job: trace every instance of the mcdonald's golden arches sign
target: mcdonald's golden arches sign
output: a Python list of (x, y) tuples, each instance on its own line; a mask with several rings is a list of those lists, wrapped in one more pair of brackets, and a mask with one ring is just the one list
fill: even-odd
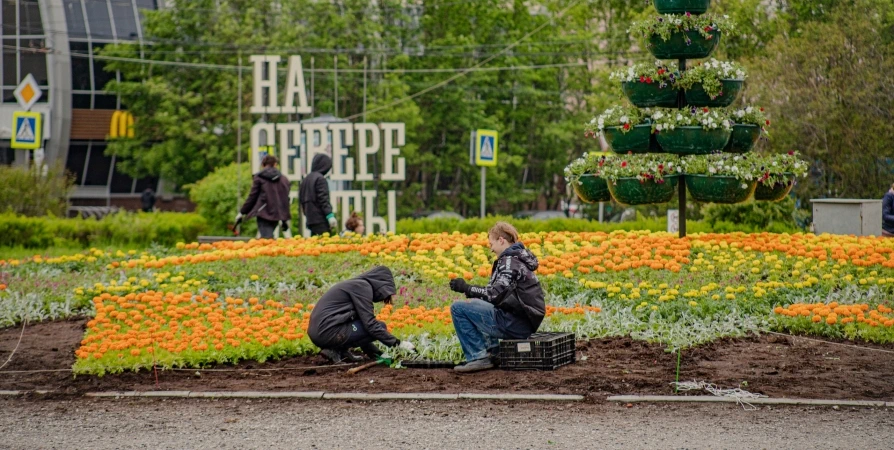
[(109, 138), (134, 138), (134, 133), (133, 127), (134, 123), (134, 119), (132, 114), (126, 111), (115, 111), (112, 116), (109, 132)]

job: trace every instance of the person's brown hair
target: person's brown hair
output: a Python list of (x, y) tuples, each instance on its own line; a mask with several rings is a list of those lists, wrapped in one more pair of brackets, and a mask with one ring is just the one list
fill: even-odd
[(350, 217), (348, 219), (345, 224), (346, 229), (351, 231), (355, 231), (357, 227), (363, 219), (355, 212), (352, 212)]
[(277, 157), (267, 154), (262, 160), (262, 166), (267, 167), (272, 167), (277, 164), (279, 162)]
[(518, 242), (519, 236), (517, 229), (509, 223), (503, 222), (497, 222), (492, 226), (488, 232), (488, 236), (497, 238), (502, 237), (509, 243), (512, 244)]

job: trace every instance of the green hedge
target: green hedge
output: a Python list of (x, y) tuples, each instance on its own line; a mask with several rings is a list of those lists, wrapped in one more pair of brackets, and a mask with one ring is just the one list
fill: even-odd
[[(528, 232), (555, 231), (590, 232), (602, 231), (607, 232), (619, 230), (640, 230), (667, 231), (667, 218), (655, 219), (639, 219), (634, 221), (611, 223), (603, 223), (581, 219), (572, 219), (564, 218), (544, 220), (516, 219), (510, 217), (490, 216), (483, 219), (402, 219), (397, 221), (397, 232), (402, 234), (417, 233), (434, 233), (458, 231), (464, 233), (485, 232), (498, 221), (505, 221), (511, 223), (522, 233)], [(716, 221), (712, 224), (700, 221), (687, 221), (687, 232), (691, 233), (704, 232), (733, 232), (737, 231), (748, 232), (770, 231), (775, 232), (798, 232), (797, 228), (774, 223), (768, 228), (761, 228), (748, 224), (738, 224), (722, 221)]]
[(144, 213), (120, 212), (105, 217), (101, 220), (76, 218), (72, 219), (52, 217), (27, 217), (8, 213), (0, 214), (0, 247), (18, 247), (41, 249), (53, 246), (79, 246), (84, 247), (109, 244), (113, 245), (148, 246), (154, 243), (171, 246), (181, 241), (192, 242), (207, 229), (207, 222), (200, 215), (192, 213)]

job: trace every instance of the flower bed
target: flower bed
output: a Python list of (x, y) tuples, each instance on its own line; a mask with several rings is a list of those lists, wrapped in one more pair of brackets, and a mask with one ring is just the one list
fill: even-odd
[[(97, 374), (150, 367), (199, 367), (248, 359), (260, 361), (316, 352), (305, 336), (306, 319), (314, 303), (333, 283), (352, 277), (376, 264), (387, 264), (394, 272), (398, 288), (393, 307), (377, 311), (399, 337), (425, 343), (422, 356), (432, 359), (457, 358), (459, 350), (445, 307), (463, 297), (446, 288), (450, 277), (463, 277), (475, 284), (485, 284), (493, 262), (485, 234), (441, 233), (342, 239), (337, 237), (268, 241), (195, 243), (143, 252), (93, 252), (90, 257), (67, 257), (0, 261), (0, 314), (13, 314), (13, 308), (31, 308), (37, 302), (50, 302), (58, 312), (81, 301), (88, 307), (79, 311), (92, 317), (75, 363), (76, 372)], [(541, 261), (537, 273), (543, 283), (551, 313), (542, 327), (548, 331), (573, 331), (580, 337), (629, 336), (678, 348), (768, 329), (889, 342), (894, 327), (872, 317), (871, 309), (889, 318), (894, 292), (894, 241), (870, 237), (758, 234), (693, 234), (682, 240), (668, 233), (636, 232), (591, 233), (541, 232), (522, 234), (521, 239)], [(835, 303), (846, 306), (867, 304), (864, 317), (877, 323), (842, 323), (843, 315), (837, 313), (837, 324), (817, 323), (779, 314), (773, 309), (798, 304)]]

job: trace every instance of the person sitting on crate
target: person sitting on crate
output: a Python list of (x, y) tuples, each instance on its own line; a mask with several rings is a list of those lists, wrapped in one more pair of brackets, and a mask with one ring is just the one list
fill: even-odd
[(411, 342), (399, 340), (388, 331), (384, 323), (376, 319), (373, 304), (377, 302), (391, 303), (391, 299), (396, 291), (394, 279), (391, 270), (384, 266), (377, 266), (372, 269), (352, 279), (335, 284), (321, 297), (311, 312), (309, 320), (308, 335), (311, 341), (321, 349), (321, 353), (334, 363), (360, 361), (360, 357), (349, 352), (349, 348), (360, 347), (368, 357), (374, 360), (383, 353), (373, 344), (377, 340), (390, 347), (398, 346), (403, 349), (412, 352), (416, 348)]
[(467, 373), (490, 369), (499, 354), (499, 339), (526, 339), (536, 332), (545, 315), (544, 293), (535, 272), (539, 264), (537, 258), (519, 241), (518, 232), (512, 225), (498, 221), (488, 232), (489, 247), (499, 257), (493, 264), (489, 283), (485, 286), (468, 285), (461, 277), (450, 281), (450, 287), (453, 291), (465, 294), (471, 301), (454, 302), (451, 306), (452, 320), (467, 363), (454, 368), (458, 372)]

